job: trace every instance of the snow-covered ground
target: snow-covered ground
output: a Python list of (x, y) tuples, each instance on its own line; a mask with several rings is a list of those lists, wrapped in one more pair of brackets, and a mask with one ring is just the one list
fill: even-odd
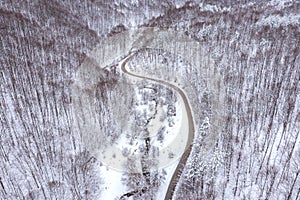
[[(158, 84), (153, 81), (146, 81), (150, 84), (141, 89), (136, 88), (134, 96), (137, 101), (133, 111), (139, 116), (143, 114), (148, 118), (155, 115), (147, 126), (148, 134), (151, 139), (150, 142), (151, 149), (157, 149), (157, 155), (158, 164), (155, 169), (163, 170), (166, 174), (165, 181), (161, 184), (157, 196), (160, 200), (165, 194), (172, 176), (181, 156), (186, 148), (189, 128), (189, 125), (186, 108), (180, 95), (176, 94), (176, 100), (174, 103), (174, 108), (175, 116), (172, 116), (172, 121), (167, 119), (168, 105), (161, 103), (166, 101), (165, 96), (160, 96), (160, 102), (155, 108), (155, 100), (142, 99), (145, 93), (154, 93), (151, 89), (151, 84)], [(123, 172), (127, 170), (125, 164), (129, 157), (141, 160), (145, 150), (145, 135), (141, 134), (133, 135), (132, 130), (128, 130), (119, 137), (114, 146), (110, 146), (104, 149), (98, 155), (104, 166), (101, 167), (101, 173), (104, 178), (105, 190), (102, 194), (102, 199), (111, 199), (118, 197), (127, 192), (127, 188), (122, 181)], [(140, 78), (129, 76), (135, 84), (141, 81)], [(158, 135), (163, 128), (163, 139)], [(133, 118), (127, 123), (134, 123)], [(142, 172), (141, 165), (137, 172)], [(123, 62), (120, 62), (120, 67)]]
[[(0, 1), (1, 34), (0, 107), (0, 129), (1, 135), (0, 158), (0, 199), (98, 199), (101, 192), (106, 187), (102, 182), (98, 168), (99, 162), (95, 162), (93, 151), (101, 141), (97, 136), (99, 128), (87, 120), (86, 128), (77, 128), (78, 121), (73, 116), (74, 111), (80, 114), (81, 110), (76, 110), (76, 97), (92, 93), (100, 80), (101, 89), (106, 90), (101, 97), (113, 105), (109, 95), (114, 93), (113, 87), (115, 82), (101, 85), (103, 73), (96, 70), (127, 54), (133, 45), (132, 40), (137, 41), (136, 49), (147, 47), (152, 48), (171, 47), (164, 49), (186, 57), (191, 52), (189, 46), (181, 53), (175, 49), (183, 49), (182, 45), (176, 46), (176, 37), (163, 37), (154, 31), (163, 27), (184, 33), (199, 42), (211, 59), (207, 61), (200, 59), (195, 66), (196, 71), (202, 67), (201, 63), (210, 64), (212, 74), (205, 81), (224, 81), (224, 86), (219, 91), (210, 86), (205, 94), (198, 95), (202, 88), (197, 81), (202, 73), (196, 74), (187, 67), (182, 67), (188, 74), (175, 70), (171, 75), (186, 78), (189, 87), (186, 91), (193, 88), (197, 96), (189, 96), (196, 115), (202, 113), (203, 107), (198, 103), (203, 100), (214, 103), (219, 100), (224, 103), (225, 115), (218, 109), (211, 109), (211, 115), (225, 119), (223, 124), (216, 123), (209, 116), (210, 127), (217, 127), (211, 144), (212, 154), (226, 153), (221, 166), (211, 165), (211, 173), (201, 172), (198, 177), (193, 176), (195, 181), (180, 179), (174, 199), (299, 199), (300, 172), (299, 127), (299, 62), (299, 10), (300, 2), (296, 0), (281, 0), (261, 1), (257, 0), (237, 1), (159, 1), (74, 1), (70, 0), (53, 2), (24, 0), (25, 1)], [(77, 71), (81, 75), (81, 69), (92, 69), (80, 65), (94, 56), (96, 67), (81, 80), (82, 90), (72, 93), (72, 84), (77, 83)], [(106, 134), (119, 133), (120, 124), (114, 123), (109, 111), (100, 109)], [(152, 27), (151, 30), (141, 31), (138, 39), (125, 31), (136, 27)], [(90, 102), (85, 102), (77, 107), (86, 108), (97, 100), (99, 104), (106, 104), (95, 98)], [(120, 43), (117, 37), (104, 38), (108, 36), (114, 36), (121, 32), (125, 33), (120, 40), (127, 44)], [(100, 39), (102, 43), (97, 47), (98, 53), (90, 53)], [(201, 126), (203, 118), (195, 116), (196, 125)], [(96, 130), (94, 137), (88, 138), (87, 132)], [(220, 95), (223, 90), (225, 98)], [(197, 170), (199, 162), (194, 165)], [(160, 39), (153, 43), (156, 38)]]
[(101, 177), (103, 178), (104, 184), (105, 185), (101, 194), (101, 198), (100, 196), (99, 200), (112, 200), (117, 198), (115, 197), (119, 197), (123, 194), (127, 192), (127, 188), (125, 184), (123, 184), (122, 179), (121, 181), (123, 173), (110, 168), (109, 167), (104, 165), (103, 167), (102, 165), (100, 169), (101, 173)]
[[(122, 179), (123, 173), (109, 168), (109, 167), (105, 166), (101, 166), (100, 170), (101, 172), (101, 177), (103, 178), (104, 184), (105, 185), (100, 197), (99, 200), (108, 200), (119, 199), (119, 197), (128, 192), (128, 188), (126, 186), (122, 181)], [(164, 197), (173, 174), (178, 164), (179, 160), (177, 160), (171, 164), (166, 167), (163, 168), (166, 174), (165, 179), (161, 184), (155, 199), (160, 200)]]

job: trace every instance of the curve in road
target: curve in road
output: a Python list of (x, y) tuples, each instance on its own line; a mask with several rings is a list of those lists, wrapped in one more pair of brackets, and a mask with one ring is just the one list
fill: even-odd
[(186, 108), (188, 119), (189, 125), (188, 140), (186, 144), (185, 150), (173, 174), (170, 182), (164, 199), (168, 200), (172, 199), (175, 188), (180, 177), (184, 167), (190, 154), (192, 147), (192, 143), (194, 138), (195, 132), (194, 120), (193, 119), (192, 111), (187, 98), (183, 90), (176, 86), (166, 81), (161, 80), (149, 77), (145, 77), (131, 72), (126, 69), (126, 64), (131, 57), (134, 56), (135, 52), (133, 52), (126, 58), (124, 60), (121, 65), (121, 69), (124, 73), (137, 78), (146, 79), (163, 84), (171, 88), (172, 88), (179, 93), (182, 98), (183, 101)]

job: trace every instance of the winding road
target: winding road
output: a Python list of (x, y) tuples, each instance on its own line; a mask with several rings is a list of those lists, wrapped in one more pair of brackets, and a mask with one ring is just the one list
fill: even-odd
[(121, 70), (127, 75), (142, 79), (145, 79), (160, 83), (172, 88), (180, 94), (184, 103), (187, 113), (189, 128), (188, 134), (188, 138), (185, 149), (184, 153), (182, 155), (169, 184), (164, 200), (168, 200), (172, 199), (177, 183), (180, 177), (184, 167), (190, 154), (192, 147), (192, 143), (194, 138), (195, 130), (194, 122), (192, 112), (187, 98), (183, 90), (176, 86), (168, 82), (161, 80), (149, 77), (145, 77), (131, 72), (126, 69), (126, 64), (131, 57), (134, 56), (135, 52), (134, 52), (129, 55), (129, 56), (125, 58), (121, 64)]

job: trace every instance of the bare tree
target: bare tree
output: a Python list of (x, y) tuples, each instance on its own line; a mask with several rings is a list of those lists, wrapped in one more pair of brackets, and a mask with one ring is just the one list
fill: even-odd
[[(139, 26), (172, 28), (181, 31), (201, 44), (210, 58), (209, 65), (219, 77), (213, 80), (196, 71), (198, 66), (193, 66), (170, 52), (163, 52), (158, 49), (145, 51), (144, 56), (152, 63), (165, 66), (154, 71), (143, 72), (172, 81), (179, 81), (181, 77), (185, 84), (184, 88), (192, 103), (194, 113), (198, 116), (195, 121), (199, 128), (205, 117), (211, 118), (211, 128), (205, 139), (218, 132), (215, 144), (211, 144), (206, 158), (191, 164), (195, 166), (206, 166), (204, 171), (187, 179), (190, 165), (186, 165), (172, 199), (179, 199), (184, 196), (188, 199), (300, 199), (299, 158), (299, 82), (300, 64), (299, 9), (300, 5), (298, 1), (227, 1), (115, 1), (111, 2), (97, 1), (29, 1), (15, 1), (1, 0), (0, 5), (0, 145), (0, 199), (98, 199), (102, 189), (101, 175), (98, 169), (100, 165), (85, 148), (81, 139), (82, 132), (78, 129), (74, 115), (74, 97), (71, 90), (78, 68), (101, 38)], [(113, 89), (113, 84), (98, 85), (98, 99), (94, 99), (98, 107), (99, 113), (109, 122), (99, 121), (108, 128), (117, 109), (111, 112), (106, 105), (114, 106), (113, 91), (127, 90), (124, 85), (117, 90)], [(146, 175), (140, 174), (132, 177), (142, 180), (143, 186), (130, 186), (134, 191), (138, 190), (145, 197), (151, 193), (143, 192), (143, 188), (156, 184), (162, 177), (150, 174), (150, 185), (147, 181)], [(224, 98), (225, 114), (209, 108), (216, 106), (214, 100)], [(212, 91), (207, 85), (214, 85), (218, 88), (219, 80), (224, 81), (224, 89)], [(116, 126), (110, 130), (117, 134), (127, 125), (124, 120), (122, 126)], [(123, 99), (125, 104), (130, 106), (132, 102)], [(201, 139), (196, 141), (201, 145), (205, 145)], [(221, 116), (222, 120), (212, 120)], [(221, 162), (211, 162), (218, 158)], [(192, 154), (189, 161), (193, 161)]]

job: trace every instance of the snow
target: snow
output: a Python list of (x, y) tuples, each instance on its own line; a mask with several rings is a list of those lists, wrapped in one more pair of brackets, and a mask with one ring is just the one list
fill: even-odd
[[(165, 182), (162, 184), (157, 196), (159, 200), (164, 196), (172, 176), (184, 151), (187, 144), (189, 125), (186, 108), (181, 96), (177, 93), (177, 100), (175, 103), (176, 114), (173, 119), (174, 121), (173, 126), (169, 125), (168, 120), (161, 121), (160, 117), (156, 117), (150, 121), (148, 128), (151, 138), (151, 147), (159, 149), (158, 158), (159, 162), (158, 169), (163, 169), (167, 174)], [(133, 156), (138, 159), (141, 159), (142, 151), (139, 150), (144, 143), (144, 137), (136, 138), (133, 141), (128, 137), (129, 129), (123, 133), (114, 146), (107, 146), (102, 152), (98, 152), (98, 158), (102, 161), (104, 165), (101, 169), (101, 174), (103, 174), (105, 185), (105, 190), (102, 194), (101, 199), (112, 199), (126, 193), (126, 187), (123, 185), (121, 180), (123, 171), (126, 171), (125, 165), (127, 158)], [(141, 104), (138, 102), (142, 102), (142, 94), (137, 88), (135, 91), (135, 97), (138, 103), (134, 108), (136, 113), (141, 113), (146, 112), (147, 118), (153, 115), (154, 110), (153, 109), (155, 102), (150, 101), (146, 104)], [(157, 105), (157, 112), (156, 116), (160, 116), (166, 114), (167, 110), (167, 106)], [(156, 134), (161, 127), (166, 127), (163, 141), (159, 140)], [(131, 81), (137, 84), (140, 80), (140, 78), (130, 76)], [(145, 87), (145, 92), (152, 92), (149, 88)], [(177, 82), (171, 82), (175, 85), (181, 85)], [(157, 84), (153, 81), (147, 81), (151, 83)], [(124, 153), (124, 149), (126, 149), (126, 156)], [(119, 66), (121, 66), (122, 61), (120, 61)]]
[(171, 180), (172, 176), (174, 173), (176, 168), (179, 163), (179, 158), (177, 161), (168, 166), (162, 169), (166, 170), (165, 171), (167, 175), (166, 174), (166, 179), (162, 184), (159, 189), (156, 198), (157, 196), (157, 200), (160, 200), (164, 198), (167, 191), (167, 189)]
[[(121, 178), (122, 180), (123, 173), (109, 168), (108, 166), (101, 166), (100, 168), (101, 176), (103, 179), (105, 187), (100, 196), (99, 200), (111, 200), (116, 199), (121, 196), (125, 193), (128, 192), (128, 188), (123, 184)], [(179, 162), (179, 159), (174, 162), (168, 166), (163, 168), (166, 174), (166, 178), (164, 182), (162, 182), (157, 194), (156, 197), (157, 200), (161, 200), (164, 197), (173, 174)]]
[(225, 6), (221, 7), (216, 5), (201, 3), (199, 5), (200, 10), (203, 11), (218, 12), (223, 12), (230, 11), (231, 7), (223, 7)]
[[(151, 121), (149, 130), (154, 132), (150, 133), (151, 137), (151, 145), (155, 148), (159, 148), (159, 151), (157, 152), (158, 168), (160, 169), (169, 165), (173, 163), (180, 158), (184, 151), (187, 143), (188, 137), (188, 120), (186, 108), (181, 97), (180, 97), (176, 103), (176, 116), (174, 121), (174, 125), (170, 127), (167, 120), (164, 120), (161, 124), (159, 117), (157, 117)], [(125, 166), (127, 161), (129, 157), (139, 160), (143, 154), (143, 149), (142, 149), (144, 142), (144, 137), (137, 137), (132, 142), (132, 137), (128, 137), (127, 134), (121, 134), (121, 136), (116, 143), (116, 145), (105, 146), (97, 155), (100, 160), (106, 165), (113, 169), (120, 171), (126, 170)], [(160, 127), (167, 127), (164, 141), (160, 142), (155, 134), (158, 131)], [(141, 111), (148, 110), (147, 114), (151, 112), (148, 105), (138, 105), (136, 110)], [(158, 114), (165, 112), (166, 108), (160, 107)], [(139, 81), (139, 78), (133, 77), (129, 77), (134, 80)], [(136, 96), (140, 96), (137, 90), (136, 92)], [(131, 129), (124, 132), (130, 133)], [(138, 97), (139, 101), (142, 97)], [(141, 171), (141, 167), (137, 170)], [(127, 152), (124, 155), (124, 150)], [(133, 123), (129, 121), (128, 123)]]
[(300, 24), (300, 14), (288, 14), (283, 16), (277, 15), (272, 15), (265, 18), (260, 19), (257, 23), (258, 26), (264, 26), (268, 25), (274, 28), (277, 28), (281, 26), (285, 26), (292, 25), (296, 26)]
[(127, 192), (127, 188), (121, 181), (123, 173), (109, 168), (110, 167), (105, 166), (101, 166), (100, 168), (101, 174), (102, 179), (103, 177), (104, 185), (105, 185), (100, 197), (99, 200), (112, 200), (118, 197), (123, 196), (121, 195)]
[[(0, 99), (1, 115), (1, 177), (0, 196), (4, 199), (33, 198), (37, 199), (52, 198), (58, 193), (57, 199), (94, 199), (103, 187), (100, 183), (86, 179), (88, 174), (95, 178), (100, 174), (82, 164), (95, 154), (89, 148), (95, 144), (82, 142), (90, 129), (97, 130), (103, 128), (88, 123), (85, 129), (76, 130), (72, 107), (75, 103), (70, 85), (78, 80), (72, 78), (85, 57), (94, 57), (98, 66), (105, 67), (128, 53), (133, 46), (138, 50), (145, 47), (158, 48), (183, 56), (207, 78), (208, 92), (215, 91), (217, 98), (222, 96), (218, 94), (226, 89), (226, 99), (209, 99), (212, 103), (224, 100), (226, 112), (226, 122), (217, 127), (212, 141), (217, 143), (220, 152), (228, 151), (226, 158), (220, 158), (225, 164), (221, 169), (212, 171), (219, 176), (209, 186), (189, 188), (191, 192), (200, 191), (204, 193), (212, 191), (218, 199), (298, 199), (299, 178), (295, 177), (299, 169), (299, 141), (299, 33), (299, 0), (289, 0), (253, 1), (246, 3), (242, 1), (223, 1), (197, 4), (178, 0), (170, 2), (147, 1), (143, 2), (132, 0), (113, 2), (89, 1), (57, 1), (55, 5), (45, 1), (28, 1), (17, 2), (11, 1), (1, 2), (1, 10), (3, 49), (0, 88), (5, 90)], [(199, 105), (202, 96), (198, 73), (192, 78), (174, 69), (172, 76), (181, 76), (190, 82), (181, 87), (190, 95), (193, 91), (197, 95), (190, 98), (195, 114), (196, 126), (201, 125), (203, 105)], [(101, 167), (105, 181), (108, 186), (101, 199), (112, 199), (127, 189), (121, 187), (121, 172), (105, 167)], [(195, 50), (189, 50), (182, 38), (176, 46), (177, 37), (171, 32), (158, 31), (159, 27), (172, 27), (186, 33), (189, 37), (198, 39), (206, 51), (193, 61)], [(164, 144), (152, 139), (152, 145), (163, 149), (177, 132), (170, 127)], [(137, 26), (155, 27), (141, 32), (136, 29), (117, 36), (103, 39), (103, 37)], [(82, 79), (82, 88), (91, 91), (94, 85), (88, 84), (99, 74), (88, 74), (87, 79)], [(154, 134), (164, 123), (152, 120), (149, 129)], [(119, 150), (129, 144), (127, 138), (120, 138)], [(212, 115), (223, 118), (220, 109), (212, 108)], [(152, 114), (147, 106), (141, 106), (135, 109)], [(175, 126), (179, 126), (182, 121), (183, 114), (175, 118)], [(218, 81), (224, 79), (225, 87), (217, 90)], [(96, 53), (88, 53), (101, 40)], [(107, 126), (112, 119), (106, 115), (103, 120)], [(207, 61), (201, 57), (207, 54), (213, 59)], [(164, 107), (158, 109), (158, 116), (166, 111)], [(114, 33), (113, 27), (119, 26), (124, 27)], [(204, 173), (202, 181), (207, 181), (209, 176)], [(177, 182), (180, 187), (189, 182)], [(194, 74), (193, 70), (187, 70), (187, 74)], [(212, 125), (219, 125), (209, 118)], [(219, 152), (214, 148), (217, 160)], [(179, 70), (183, 70), (188, 68), (182, 65)], [(211, 64), (201, 71), (206, 63)], [(35, 184), (31, 175), (37, 179)], [(112, 151), (108, 159), (114, 156)], [(84, 151), (92, 153), (79, 154)], [(218, 71), (222, 71), (220, 79)], [(44, 197), (41, 190), (45, 190)], [(188, 86), (195, 87), (189, 90)], [(142, 145), (142, 140), (137, 146)]]

